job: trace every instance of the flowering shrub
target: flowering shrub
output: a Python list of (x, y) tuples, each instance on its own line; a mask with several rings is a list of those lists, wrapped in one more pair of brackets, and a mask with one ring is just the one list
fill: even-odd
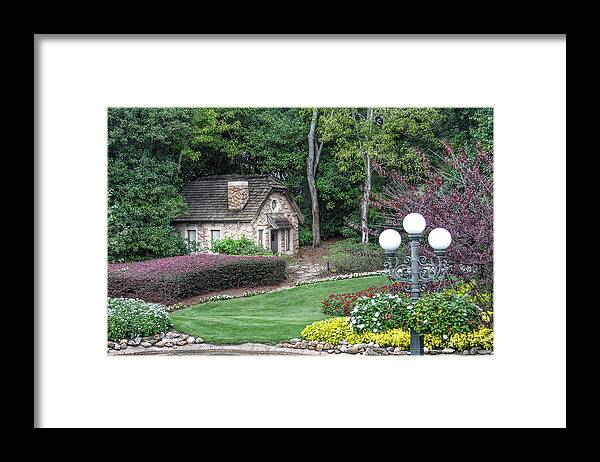
[(476, 304), (471, 296), (463, 294), (450, 290), (425, 294), (415, 302), (411, 302), (406, 296), (385, 293), (380, 290), (375, 293), (371, 290), (351, 300), (353, 307), (349, 310), (351, 327), (358, 332), (372, 332), (376, 333), (395, 328), (413, 329), (420, 334), (428, 334), (445, 339), (455, 333), (470, 332), (481, 326), (483, 309)]
[[(305, 340), (339, 344), (343, 339), (351, 344), (375, 342), (382, 347), (398, 347), (404, 350), (409, 350), (410, 344), (410, 335), (408, 330), (396, 328), (376, 333), (364, 331), (359, 333), (351, 328), (349, 317), (335, 317), (315, 322), (305, 327), (301, 333), (301, 337)], [(472, 332), (453, 334), (447, 338), (439, 337), (429, 334), (424, 335), (424, 346), (430, 349), (451, 347), (459, 351), (463, 351), (473, 347), (482, 349), (493, 350), (493, 330), (483, 327)]]
[(334, 316), (350, 316), (350, 311), (361, 297), (372, 297), (376, 294), (383, 293), (394, 293), (401, 288), (401, 284), (395, 283), (394, 284), (383, 286), (378, 288), (372, 287), (353, 293), (330, 294), (322, 303), (322, 312), (327, 315)]
[[(352, 310), (364, 297), (371, 298), (378, 294), (396, 294), (406, 287), (406, 283), (400, 283), (396, 282), (392, 284), (380, 287), (372, 287), (353, 293), (330, 294), (322, 303), (322, 312), (327, 315), (332, 316), (351, 316)], [(480, 310), (480, 318), (477, 322), (493, 330), (493, 311), (484, 309), (491, 305), (491, 294), (484, 292), (478, 292), (474, 290), (472, 282), (466, 282), (459, 281), (446, 288), (443, 293), (449, 296), (457, 295), (456, 299), (465, 298), (466, 301), (471, 301), (484, 310)], [(392, 316), (400, 316), (400, 312), (396, 311)], [(428, 294), (425, 294), (421, 297), (427, 299)], [(406, 326), (407, 319), (405, 315), (404, 321)]]
[(364, 295), (360, 297), (350, 312), (351, 314), (349, 322), (353, 329), (359, 332), (370, 332), (377, 333), (400, 327), (404, 319), (403, 313), (410, 304), (410, 300), (404, 296), (385, 293), (377, 293), (369, 297)]
[(132, 263), (108, 264), (108, 295), (112, 297), (121, 297), (138, 298), (151, 302), (172, 304), (180, 300), (214, 290), (275, 284), (286, 278), (286, 265), (283, 259), (276, 257), (246, 257), (223, 255), (196, 254)]
[(137, 299), (115, 298), (108, 298), (108, 340), (115, 341), (126, 338), (134, 338), (137, 336), (146, 336), (165, 331), (172, 326), (172, 322), (164, 306), (153, 303), (147, 303), (142, 300)]

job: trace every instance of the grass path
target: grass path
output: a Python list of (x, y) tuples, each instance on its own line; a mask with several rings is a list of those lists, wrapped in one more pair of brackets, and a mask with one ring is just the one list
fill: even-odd
[(322, 301), (331, 293), (353, 292), (373, 286), (381, 286), (390, 283), (385, 275), (317, 283), (301, 286), (266, 294), (230, 300), (224, 300), (200, 304), (171, 313), (175, 329), (188, 334), (201, 337), (207, 342), (218, 344), (237, 344), (247, 342), (275, 343), (299, 336), (302, 329), (308, 324), (327, 317), (320, 310)]

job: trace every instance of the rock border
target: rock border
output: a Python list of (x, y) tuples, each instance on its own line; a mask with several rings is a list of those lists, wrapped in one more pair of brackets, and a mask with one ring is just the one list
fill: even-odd
[[(395, 356), (410, 355), (410, 352), (397, 347), (383, 347), (374, 342), (353, 344), (343, 340), (338, 344), (333, 344), (325, 342), (309, 341), (304, 339), (294, 338), (289, 341), (272, 345), (249, 342), (237, 345), (222, 345), (206, 344), (202, 338), (191, 336), (171, 329), (166, 332), (144, 337), (138, 336), (133, 339), (122, 339), (117, 342), (107, 341), (107, 353), (111, 355), (124, 354), (180, 354), (193, 353), (216, 354), (290, 354), (313, 355), (342, 354), (376, 356)], [(429, 350), (425, 348), (424, 353), (428, 355), (444, 354), (467, 355), (493, 355), (493, 351), (474, 348), (462, 351), (456, 351), (451, 348)]]
[(130, 347), (136, 347), (140, 346), (144, 348), (148, 348), (152, 347), (157, 348), (174, 348), (194, 344), (200, 344), (204, 342), (202, 338), (180, 333), (172, 329), (166, 332), (163, 332), (149, 336), (138, 336), (133, 339), (122, 339), (118, 342), (110, 341), (107, 342), (108, 351), (115, 351), (124, 350)]
[[(410, 351), (403, 350), (399, 347), (383, 347), (374, 342), (367, 343), (351, 344), (344, 339), (338, 344), (333, 344), (325, 342), (309, 341), (303, 339), (293, 338), (289, 342), (279, 343), (275, 346), (282, 348), (289, 348), (301, 350), (313, 350), (330, 354), (337, 354), (346, 353), (344, 354), (375, 356), (402, 355), (411, 355)], [(491, 355), (494, 351), (475, 348), (462, 351), (457, 351), (451, 348), (437, 349), (432, 349), (424, 348), (424, 353), (428, 355), (445, 354), (476, 355), (474, 354), (487, 355)]]

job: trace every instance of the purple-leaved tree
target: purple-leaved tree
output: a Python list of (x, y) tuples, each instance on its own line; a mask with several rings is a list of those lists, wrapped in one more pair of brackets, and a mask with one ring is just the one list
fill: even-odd
[[(452, 235), (452, 243), (447, 252), (447, 258), (452, 267), (451, 273), (474, 283), (476, 293), (493, 292), (493, 163), (492, 154), (479, 147), (473, 157), (469, 158), (463, 149), (454, 150), (446, 141), (442, 168), (433, 168), (427, 158), (423, 156), (425, 171), (423, 181), (418, 184), (412, 184), (396, 171), (386, 171), (379, 166), (376, 167), (379, 173), (389, 179), (381, 193), (372, 196), (372, 203), (388, 223), (401, 223), (404, 216), (412, 212), (417, 212), (423, 215), (427, 222), (426, 235), (432, 228), (441, 227), (448, 229)], [(429, 245), (422, 245), (422, 254), (426, 256), (434, 255)]]

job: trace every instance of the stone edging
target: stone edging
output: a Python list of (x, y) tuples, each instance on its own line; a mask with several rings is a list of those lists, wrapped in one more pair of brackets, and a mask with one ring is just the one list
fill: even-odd
[[(246, 343), (238, 345), (222, 345), (206, 344), (202, 338), (197, 338), (170, 329), (168, 332), (146, 337), (139, 336), (134, 339), (123, 339), (118, 342), (109, 341), (107, 353), (111, 355), (172, 354), (258, 354), (311, 355), (343, 354), (376, 356), (389, 356), (410, 355), (409, 351), (402, 350), (398, 347), (382, 347), (375, 343), (351, 344), (344, 340), (336, 345), (324, 342), (309, 341), (300, 339), (292, 339), (288, 342), (271, 345), (256, 343)], [(431, 355), (442, 354), (479, 355), (491, 355), (493, 351), (474, 348), (460, 352), (448, 348), (441, 350), (429, 350), (425, 347), (425, 354)]]
[[(275, 346), (285, 348), (289, 348), (303, 350), (313, 350), (330, 354), (338, 354), (342, 353), (351, 354), (359, 354), (373, 356), (402, 355), (410, 355), (409, 351), (403, 350), (398, 347), (382, 347), (376, 343), (372, 342), (368, 343), (352, 344), (344, 340), (336, 345), (326, 342), (308, 341), (295, 338), (285, 343), (280, 343)], [(459, 352), (451, 348), (446, 348), (441, 350), (424, 348), (424, 353), (429, 355), (444, 354), (450, 354), (473, 355), (477, 354), (484, 355), (494, 354), (492, 350), (486, 350), (473, 348)]]
[(125, 350), (130, 347), (155, 348), (170, 348), (179, 347), (192, 344), (200, 344), (205, 341), (199, 337), (198, 338), (177, 332), (174, 330), (170, 330), (165, 333), (163, 332), (145, 337), (139, 336), (133, 339), (122, 339), (118, 342), (108, 341), (107, 344), (108, 351), (116, 351)]

